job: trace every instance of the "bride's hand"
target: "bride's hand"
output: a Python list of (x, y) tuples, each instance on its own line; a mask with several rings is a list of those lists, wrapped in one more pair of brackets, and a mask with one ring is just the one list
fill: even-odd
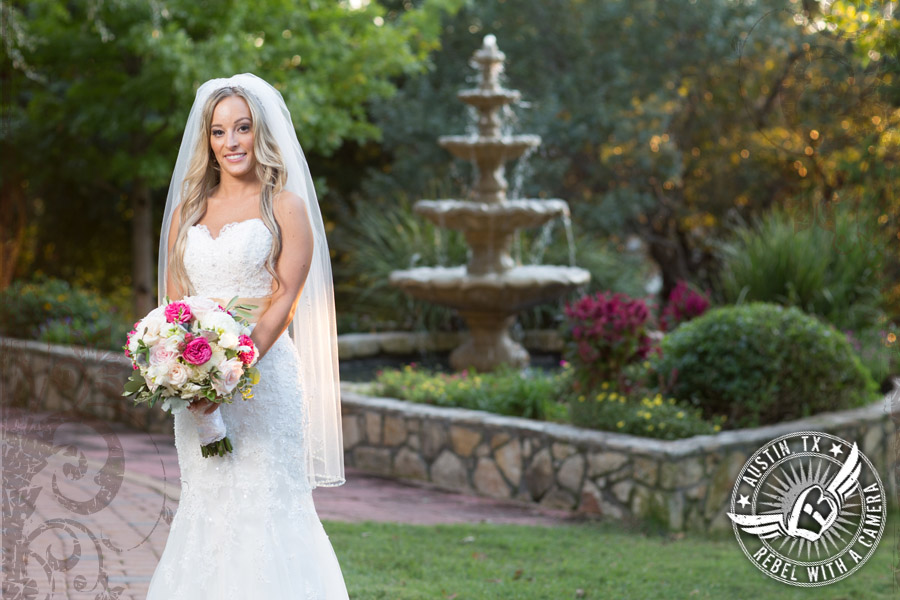
[(189, 410), (194, 411), (200, 411), (205, 414), (211, 414), (218, 409), (220, 403), (212, 402), (205, 398), (193, 401), (188, 406)]

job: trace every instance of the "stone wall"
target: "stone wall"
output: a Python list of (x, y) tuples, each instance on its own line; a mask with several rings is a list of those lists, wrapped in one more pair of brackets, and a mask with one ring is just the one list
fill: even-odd
[[(849, 441), (857, 441), (879, 473), (894, 503), (895, 427), (890, 415), (900, 418), (900, 404), (892, 408), (891, 396), (866, 408), (827, 414), (783, 424), (674, 441), (664, 441), (460, 409), (436, 407), (383, 398), (371, 398), (346, 389), (342, 395), (346, 463), (367, 471), (400, 478), (426, 480), (444, 488), (500, 498), (510, 498), (621, 519), (652, 519), (674, 530), (711, 530), (731, 528), (726, 514), (737, 475), (749, 457), (765, 443), (787, 433), (807, 430), (829, 432)], [(900, 402), (900, 394), (895, 395), (893, 404)]]
[[(731, 527), (725, 514), (736, 476), (750, 455), (770, 440), (794, 431), (824, 431), (857, 443), (876, 468), (895, 504), (895, 418), (900, 419), (900, 392), (866, 408), (827, 414), (789, 423), (674, 441), (661, 441), (461, 409), (436, 407), (362, 395), (359, 386), (345, 385), (342, 393), (345, 463), (376, 474), (405, 479), (428, 481), (446, 489), (534, 503), (620, 519), (653, 519), (675, 530), (713, 530)], [(171, 417), (158, 409), (135, 408), (120, 394), (131, 365), (121, 354), (0, 338), (0, 404), (14, 404), (37, 410), (92, 415), (155, 432), (172, 433)]]

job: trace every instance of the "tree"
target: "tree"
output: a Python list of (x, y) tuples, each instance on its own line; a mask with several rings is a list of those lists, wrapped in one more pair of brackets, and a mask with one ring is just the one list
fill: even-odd
[(436, 143), (437, 135), (465, 132), (468, 118), (455, 92), (470, 85), (467, 61), (487, 33), (494, 33), (507, 57), (506, 84), (521, 91), (527, 106), (516, 107), (515, 131), (541, 134), (544, 143), (527, 164), (531, 176), (521, 191), (526, 195), (568, 199), (580, 227), (624, 241), (625, 233), (636, 232), (644, 239), (664, 278), (663, 299), (681, 278), (709, 286), (716, 280), (718, 240), (726, 238), (734, 226), (778, 203), (790, 207), (799, 226), (830, 226), (824, 215), (843, 199), (858, 204), (860, 229), (868, 241), (889, 242), (884, 203), (896, 181), (896, 127), (892, 118), (897, 96), (883, 76), (896, 55), (885, 51), (875, 60), (860, 52), (860, 41), (839, 30), (820, 29), (817, 22), (850, 3), (832, 2), (826, 15), (805, 9), (806, 3), (765, 0), (750, 2), (728, 0), (601, 2), (571, 0), (531, 0), (519, 2), (469, 3), (461, 12), (445, 19), (442, 48), (430, 73), (407, 81), (396, 98), (374, 106), (375, 121), (385, 132), (382, 148), (386, 151), (361, 184), (364, 196), (390, 200), (391, 190), (400, 189), (421, 198), (452, 183), (454, 195), (465, 194), (465, 174)]
[[(14, 239), (25, 237), (15, 223), (0, 222), (4, 229), (3, 276), (0, 281), (8, 283), (12, 253), (21, 253), (20, 266), (78, 275), (110, 278), (113, 271), (124, 275), (122, 244), (131, 242), (131, 278), (137, 315), (145, 314), (154, 304), (154, 199), (164, 192), (195, 89), (207, 79), (250, 70), (272, 83), (283, 93), (305, 149), (328, 155), (348, 139), (362, 141), (378, 138), (379, 129), (369, 121), (364, 105), (371, 99), (389, 97), (395, 90), (393, 78), (419, 71), (435, 45), (441, 16), (458, 5), (458, 0), (431, 0), (387, 18), (385, 7), (373, 1), (356, 10), (344, 2), (261, 0), (252, 4), (233, 0), (219, 2), (122, 0), (115, 2), (42, 0), (2, 4), (4, 45), (3, 62), (3, 114), (8, 116), (0, 141), (4, 159), (2, 182), (3, 204), (25, 201), (36, 228), (30, 232), (32, 252)], [(126, 234), (121, 225), (130, 220), (132, 230)]]

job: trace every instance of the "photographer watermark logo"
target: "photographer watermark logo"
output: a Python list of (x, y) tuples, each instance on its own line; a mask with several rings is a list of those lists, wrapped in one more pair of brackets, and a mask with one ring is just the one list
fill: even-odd
[(887, 510), (883, 485), (871, 463), (855, 444), (829, 434), (818, 432), (800, 432), (783, 436), (770, 442), (755, 453), (744, 466), (735, 484), (729, 516), (742, 549), (755, 566), (772, 578), (791, 585), (809, 587), (828, 585), (851, 575), (872, 556), (884, 531)]

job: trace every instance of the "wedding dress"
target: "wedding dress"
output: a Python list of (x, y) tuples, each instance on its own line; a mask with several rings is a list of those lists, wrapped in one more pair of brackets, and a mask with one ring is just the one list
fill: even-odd
[[(147, 600), (312, 600), (348, 598), (339, 563), (314, 507), (303, 449), (304, 441), (298, 423), (305, 422), (304, 396), (297, 368), (298, 353), (286, 330), (257, 364), (261, 380), (253, 388), (254, 397), (219, 406), (235, 450), (223, 457), (203, 458), (192, 412), (185, 410), (174, 416), (175, 442), (181, 474), (181, 496), (166, 545), (149, 586)], [(261, 218), (226, 224), (214, 239), (206, 226), (196, 225), (189, 230), (184, 265), (197, 295), (218, 298), (267, 296), (273, 280), (264, 266), (272, 238)]]

